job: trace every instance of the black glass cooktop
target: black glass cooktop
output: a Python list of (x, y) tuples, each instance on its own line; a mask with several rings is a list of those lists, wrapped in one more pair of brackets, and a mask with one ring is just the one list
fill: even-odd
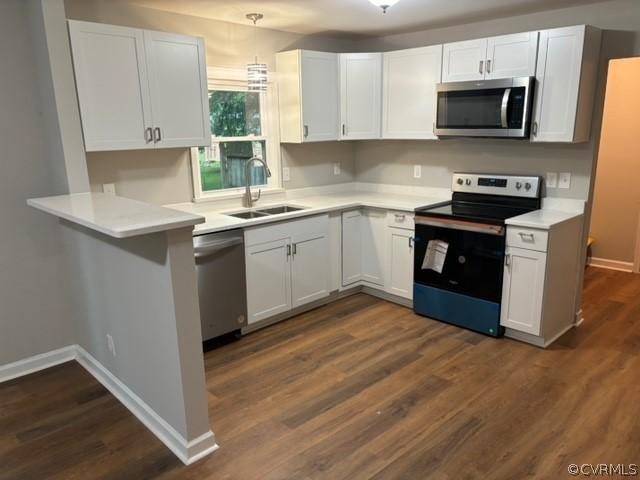
[(430, 207), (421, 208), (416, 210), (416, 215), (423, 216), (430, 216), (444, 218), (449, 218), (495, 224), (503, 225), (506, 219), (527, 213), (540, 208), (540, 199), (516, 199), (512, 197), (497, 197), (486, 195), (472, 196), (468, 195), (461, 197), (454, 194), (453, 201), (440, 204)]

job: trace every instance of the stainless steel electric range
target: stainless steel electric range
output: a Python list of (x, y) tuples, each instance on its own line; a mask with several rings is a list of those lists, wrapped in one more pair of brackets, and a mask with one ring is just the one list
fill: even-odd
[(415, 313), (493, 336), (501, 336), (504, 330), (500, 325), (500, 310), (505, 254), (505, 220), (540, 208), (542, 179), (537, 176), (523, 176), (459, 173), (454, 173), (452, 185), (452, 201), (416, 210), (415, 215), (414, 306)]

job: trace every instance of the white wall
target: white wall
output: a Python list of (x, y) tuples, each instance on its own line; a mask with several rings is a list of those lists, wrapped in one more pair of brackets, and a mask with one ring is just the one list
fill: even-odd
[[(570, 172), (574, 176), (570, 190), (550, 189), (547, 196), (588, 199), (592, 181), (592, 173), (599, 138), (607, 61), (611, 58), (619, 58), (640, 54), (640, 2), (636, 0), (614, 0), (606, 2), (487, 21), (365, 40), (358, 43), (358, 49), (368, 51), (386, 51), (553, 27), (582, 24), (588, 24), (604, 29), (596, 104), (591, 141), (585, 144), (569, 145), (552, 144), (540, 145), (507, 140), (464, 139), (435, 142), (359, 142), (356, 151), (356, 173), (358, 180), (412, 185), (417, 184), (434, 187), (450, 187), (451, 173), (458, 170), (540, 174), (548, 172)], [(422, 178), (418, 181), (412, 178), (412, 163), (422, 164)]]
[(44, 67), (35, 60), (41, 58), (43, 45), (33, 42), (42, 37), (42, 25), (36, 17), (31, 24), (28, 17), (29, 3), (22, 0), (3, 0), (0, 5), (0, 160), (2, 167), (0, 178), (0, 291), (0, 365), (74, 343), (74, 315), (71, 296), (67, 286), (67, 270), (63, 240), (57, 221), (30, 208), (25, 203), (27, 198), (67, 192), (67, 185), (64, 162), (50, 146), (47, 119), (51, 115), (49, 99), (40, 96), (38, 80)]

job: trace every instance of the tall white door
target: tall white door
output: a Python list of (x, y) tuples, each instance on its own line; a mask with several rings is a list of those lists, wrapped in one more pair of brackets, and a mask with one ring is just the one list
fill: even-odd
[(292, 272), (292, 304), (294, 308), (328, 296), (330, 291), (330, 275), (329, 242), (326, 234), (308, 235), (292, 236), (292, 260), (291, 264)]
[(153, 126), (143, 34), (142, 30), (116, 26), (69, 20), (69, 28), (81, 117), (86, 151), (154, 148), (151, 129)]
[(340, 68), (341, 88), (340, 92), (341, 104), (341, 139), (349, 140), (364, 139), (376, 139), (381, 137), (381, 111), (382, 53), (355, 53), (353, 54), (340, 54)]
[(534, 117), (534, 123), (532, 129), (532, 141), (541, 142), (573, 142), (577, 113), (583, 50), (585, 35), (585, 26), (574, 27), (560, 28), (540, 32), (540, 42), (536, 76), (537, 84)]
[(479, 80), (484, 79), (486, 65), (487, 39), (479, 39), (475, 40), (465, 41), (446, 44), (443, 47), (443, 55), (442, 78), (442, 82), (453, 82)]
[(487, 56), (485, 68), (485, 79), (493, 79), (517, 77), (534, 76), (536, 71), (536, 66), (538, 46), (538, 38), (539, 32), (535, 31), (494, 37), (488, 38), (487, 51)]
[(442, 56), (442, 45), (426, 47), (383, 53), (383, 124), (382, 137), (393, 139), (437, 139), (434, 133), (434, 126), (436, 115), (436, 84), (441, 81)]
[(246, 264), (248, 323), (251, 324), (291, 309), (291, 246), (288, 238), (253, 246), (246, 248), (245, 256)]
[(387, 291), (392, 294), (409, 299), (413, 299), (413, 268), (414, 250), (413, 231), (389, 227), (388, 230), (388, 245), (389, 251), (387, 285)]
[(362, 280), (376, 285), (385, 286), (386, 248), (386, 211), (370, 210), (365, 210), (363, 213), (361, 226), (362, 238)]
[(362, 280), (362, 213), (357, 210), (342, 213), (342, 285), (347, 286)]
[(534, 335), (540, 335), (546, 266), (547, 253), (518, 248), (506, 247), (506, 264), (504, 272), (501, 319), (501, 325), (505, 327)]
[(303, 142), (311, 142), (337, 140), (339, 136), (339, 71), (338, 54), (331, 53), (302, 50), (301, 55), (301, 66)]
[(209, 146), (211, 141), (206, 64), (206, 54), (203, 40), (199, 38), (145, 30), (144, 34), (147, 59), (149, 70), (152, 74), (149, 79), (154, 123), (154, 141), (158, 147), (176, 147)]

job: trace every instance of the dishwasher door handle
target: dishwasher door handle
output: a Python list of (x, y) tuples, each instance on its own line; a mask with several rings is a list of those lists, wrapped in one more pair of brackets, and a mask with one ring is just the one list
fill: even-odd
[(194, 247), (194, 255), (196, 259), (200, 258), (204, 258), (213, 255), (218, 252), (224, 249), (237, 245), (241, 245), (243, 242), (243, 238), (233, 238), (202, 244)]

